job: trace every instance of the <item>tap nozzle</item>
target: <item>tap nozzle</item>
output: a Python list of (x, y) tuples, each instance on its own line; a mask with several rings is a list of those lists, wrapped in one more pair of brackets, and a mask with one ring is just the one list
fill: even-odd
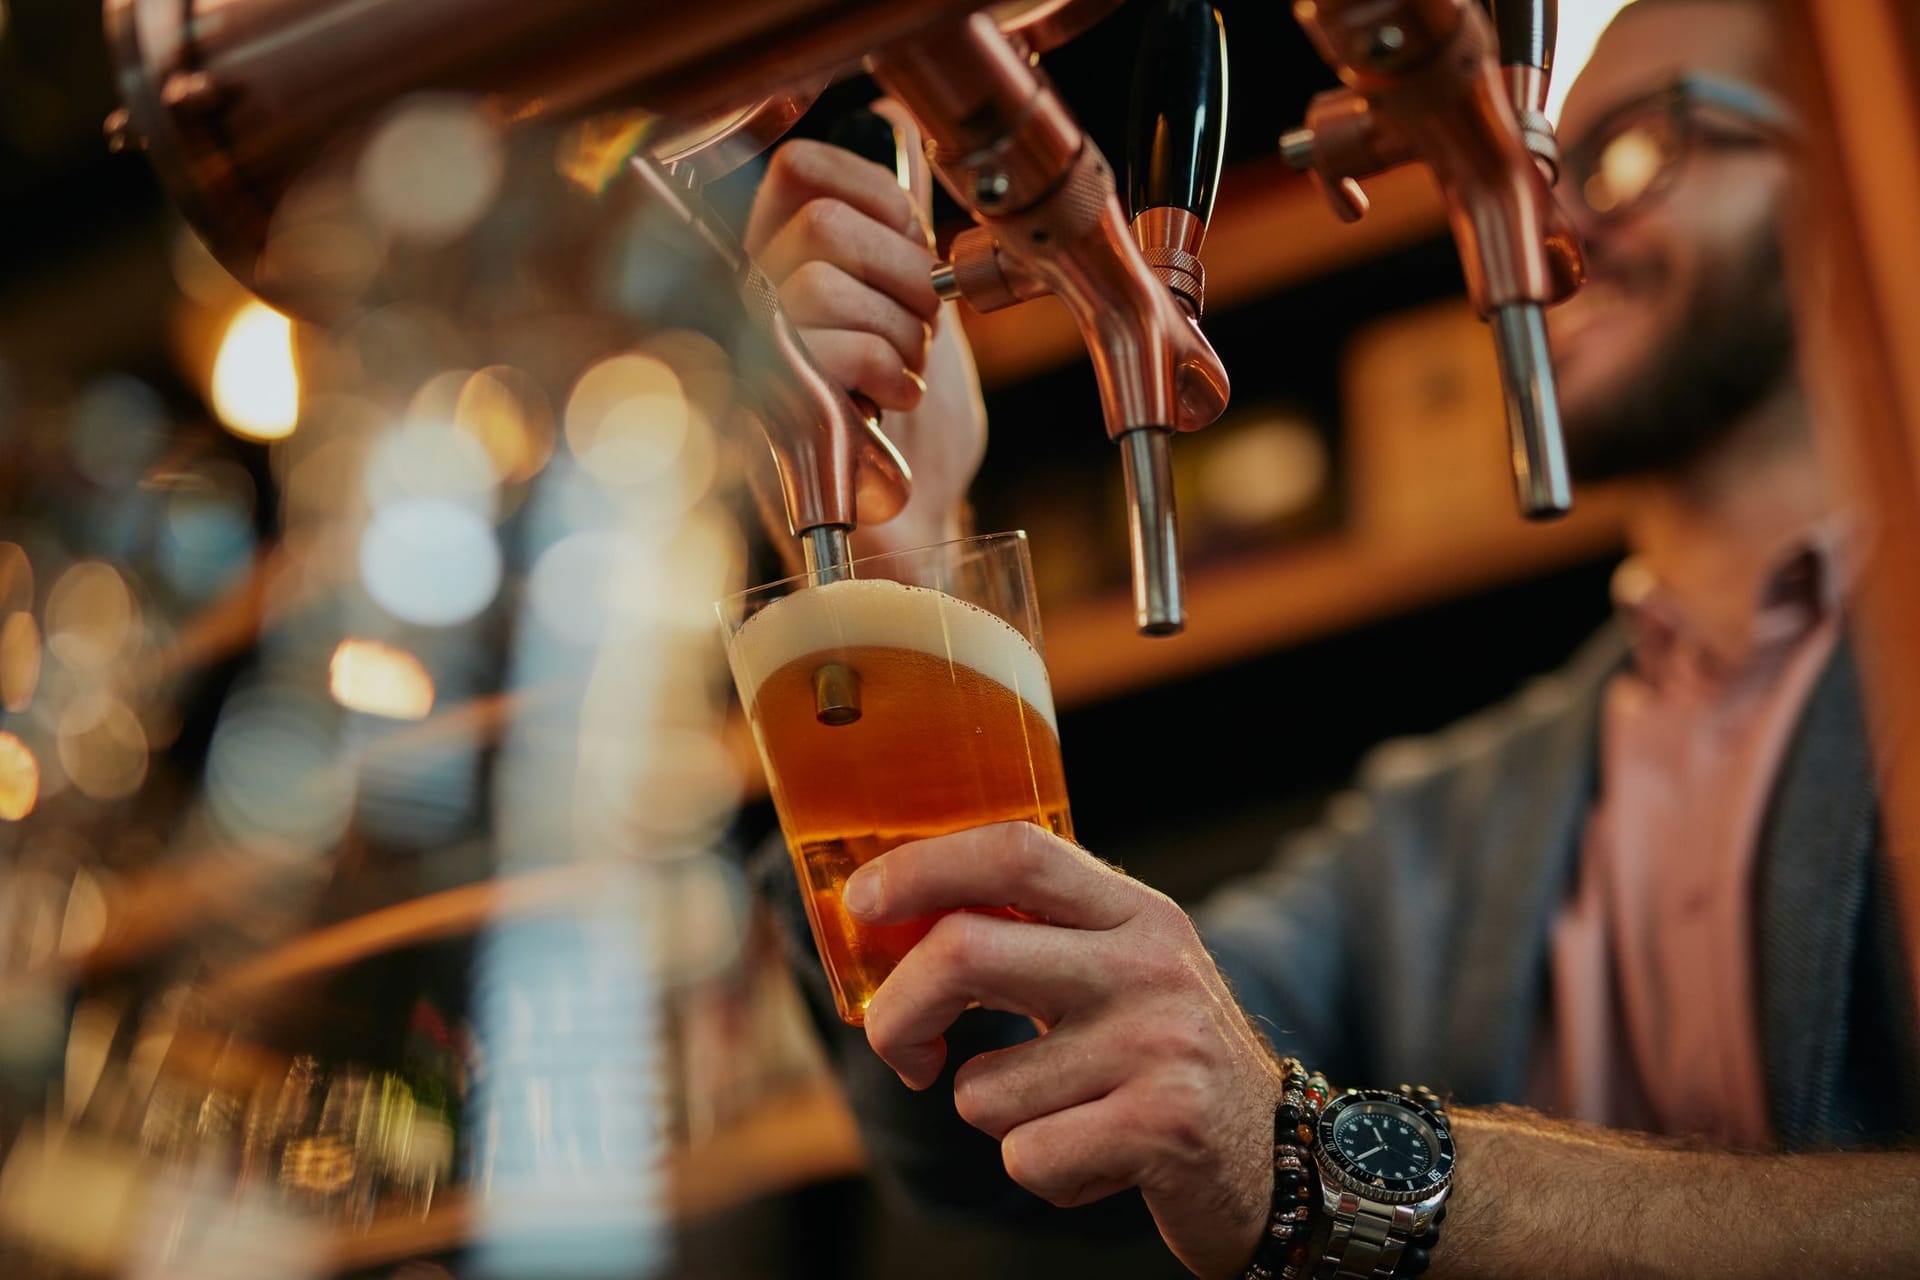
[(1129, 518), (1129, 541), (1132, 560), (1136, 622), (1142, 634), (1168, 637), (1183, 631), (1186, 619), (1170, 456), (1171, 429), (1146, 426), (1124, 432), (1119, 437)]
[(1571, 509), (1571, 486), (1550, 356), (1541, 307), (1533, 303), (1518, 303), (1495, 308), (1490, 316), (1506, 405), (1514, 479), (1521, 513), (1531, 520), (1548, 519), (1562, 515)]
[(823, 525), (805, 529), (801, 535), (802, 549), (806, 572), (813, 586), (852, 577), (849, 529), (839, 525)]

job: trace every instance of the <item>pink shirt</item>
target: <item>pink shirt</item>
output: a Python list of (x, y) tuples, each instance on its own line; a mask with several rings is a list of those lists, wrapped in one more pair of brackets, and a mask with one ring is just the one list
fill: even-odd
[(1555, 920), (1551, 937), (1552, 1028), (1538, 1099), (1559, 1114), (1616, 1127), (1701, 1136), (1731, 1148), (1763, 1148), (1773, 1140), (1758, 1037), (1754, 922), (1755, 860), (1772, 785), (1801, 712), (1837, 641), (1841, 577), (1837, 530), (1830, 526), (1803, 533), (1713, 578), (1712, 598), (1678, 599), (1631, 560), (1616, 574), (1613, 591), (1633, 633), (1633, 661), (1605, 689), (1600, 732), (1600, 792), (1587, 824), (1575, 893)]

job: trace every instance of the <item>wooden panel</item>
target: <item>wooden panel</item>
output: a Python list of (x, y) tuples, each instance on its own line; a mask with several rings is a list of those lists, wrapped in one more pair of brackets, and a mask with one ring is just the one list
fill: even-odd
[(1799, 0), (1786, 7), (1808, 120), (1809, 204), (1789, 240), (1805, 367), (1815, 423), (1833, 472), (1872, 522), (1873, 548), (1856, 609), (1869, 716), (1878, 758), (1883, 812), (1915, 990), (1920, 992), (1920, 289), (1920, 78), (1920, 42), (1910, 0)]
[(1372, 622), (1402, 611), (1543, 572), (1616, 549), (1620, 542), (1620, 515), (1617, 494), (1584, 493), (1575, 514), (1551, 525), (1526, 525), (1516, 516), (1490, 516), (1482, 526), (1457, 529), (1452, 536), (1415, 539), (1334, 538), (1193, 575), (1188, 584), (1189, 629), (1171, 639), (1147, 639), (1135, 632), (1130, 598), (1118, 597), (1044, 614), (1045, 642), (1058, 705), (1074, 706)]

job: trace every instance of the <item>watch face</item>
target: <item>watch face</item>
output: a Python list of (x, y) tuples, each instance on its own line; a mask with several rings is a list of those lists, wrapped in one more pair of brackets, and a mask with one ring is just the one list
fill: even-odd
[(1413, 1202), (1436, 1193), (1446, 1184), (1454, 1159), (1453, 1143), (1445, 1119), (1405, 1096), (1386, 1090), (1354, 1091), (1334, 1098), (1322, 1112), (1316, 1137), (1324, 1160), (1350, 1189), (1374, 1199), (1391, 1202)]

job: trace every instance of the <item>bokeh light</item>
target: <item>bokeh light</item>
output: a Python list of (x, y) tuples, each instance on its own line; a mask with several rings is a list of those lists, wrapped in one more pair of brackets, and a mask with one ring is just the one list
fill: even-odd
[(242, 437), (264, 441), (283, 439), (294, 431), (299, 419), (300, 382), (293, 352), (292, 327), (287, 317), (258, 301), (249, 301), (242, 305), (229, 322), (222, 337), (212, 371), (211, 398), (213, 411), (227, 428)]
[(504, 483), (522, 483), (537, 474), (552, 454), (555, 433), (552, 411), (538, 382), (523, 371), (507, 366), (492, 366), (473, 373), (461, 386), (454, 408), (453, 422), (480, 442), (492, 460), (499, 479)]
[(336, 647), (329, 664), (329, 688), (335, 700), (348, 709), (382, 717), (409, 720), (421, 720), (431, 712), (435, 696), (434, 683), (418, 657), (408, 651), (369, 639), (347, 638)]
[(608, 358), (592, 366), (577, 382), (565, 410), (565, 430), (570, 447), (584, 468), (602, 482), (613, 485), (645, 484), (668, 474), (685, 447), (689, 432), (690, 406), (677, 375), (668, 364), (654, 356), (631, 354)]
[(65, 441), (78, 470), (91, 481), (107, 489), (123, 489), (135, 482), (166, 445), (170, 428), (165, 407), (158, 393), (139, 379), (123, 374), (108, 374), (91, 382), (74, 403)]
[(444, 422), (409, 422), (385, 434), (371, 450), (366, 466), (365, 491), (369, 504), (376, 510), (411, 499), (441, 499), (470, 508), (490, 520), (498, 504), (494, 463), (483, 445), (470, 434)]
[(134, 793), (145, 779), (148, 765), (148, 741), (138, 718), (121, 699), (96, 691), (73, 700), (61, 714), (57, 730), (59, 761), (76, 790), (95, 800), (118, 800)]
[(17, 821), (27, 816), (34, 808), (39, 796), (40, 774), (38, 762), (32, 752), (18, 736), (10, 732), (0, 731), (0, 820)]
[(223, 711), (208, 752), (205, 793), (209, 814), (221, 831), (245, 841), (264, 840), (312, 853), (330, 847), (342, 833), (349, 816), (352, 788), (338, 749), (335, 715), (328, 704), (283, 689), (251, 689), (235, 696)]
[(375, 223), (404, 238), (430, 243), (449, 240), (469, 228), (489, 206), (498, 190), (504, 168), (501, 141), (473, 103), (450, 97), (423, 97), (404, 104), (382, 123), (362, 154), (357, 185), (362, 205)]
[(367, 526), (360, 543), (359, 562), (363, 584), (373, 600), (394, 617), (423, 626), (450, 626), (474, 617), (493, 600), (502, 578), (502, 555), (488, 520), (463, 503), (444, 498), (407, 498), (381, 507)]
[(8, 712), (20, 712), (30, 707), (38, 683), (41, 666), (41, 645), (38, 627), (32, 614), (23, 610), (11, 613), (0, 627), (0, 702)]
[(254, 523), (255, 488), (249, 475), (234, 463), (212, 459), (193, 470), (168, 477), (162, 532), (156, 554), (162, 577), (178, 593), (193, 603), (208, 599), (234, 582), (251, 564), (256, 543)]
[(15, 542), (0, 541), (0, 606), (8, 610), (31, 610), (35, 598), (33, 569), (25, 550)]
[(106, 667), (120, 655), (131, 637), (137, 618), (137, 609), (126, 583), (114, 566), (101, 561), (83, 561), (67, 569), (54, 584), (46, 608), (48, 650), (65, 665), (78, 671), (94, 671)]

